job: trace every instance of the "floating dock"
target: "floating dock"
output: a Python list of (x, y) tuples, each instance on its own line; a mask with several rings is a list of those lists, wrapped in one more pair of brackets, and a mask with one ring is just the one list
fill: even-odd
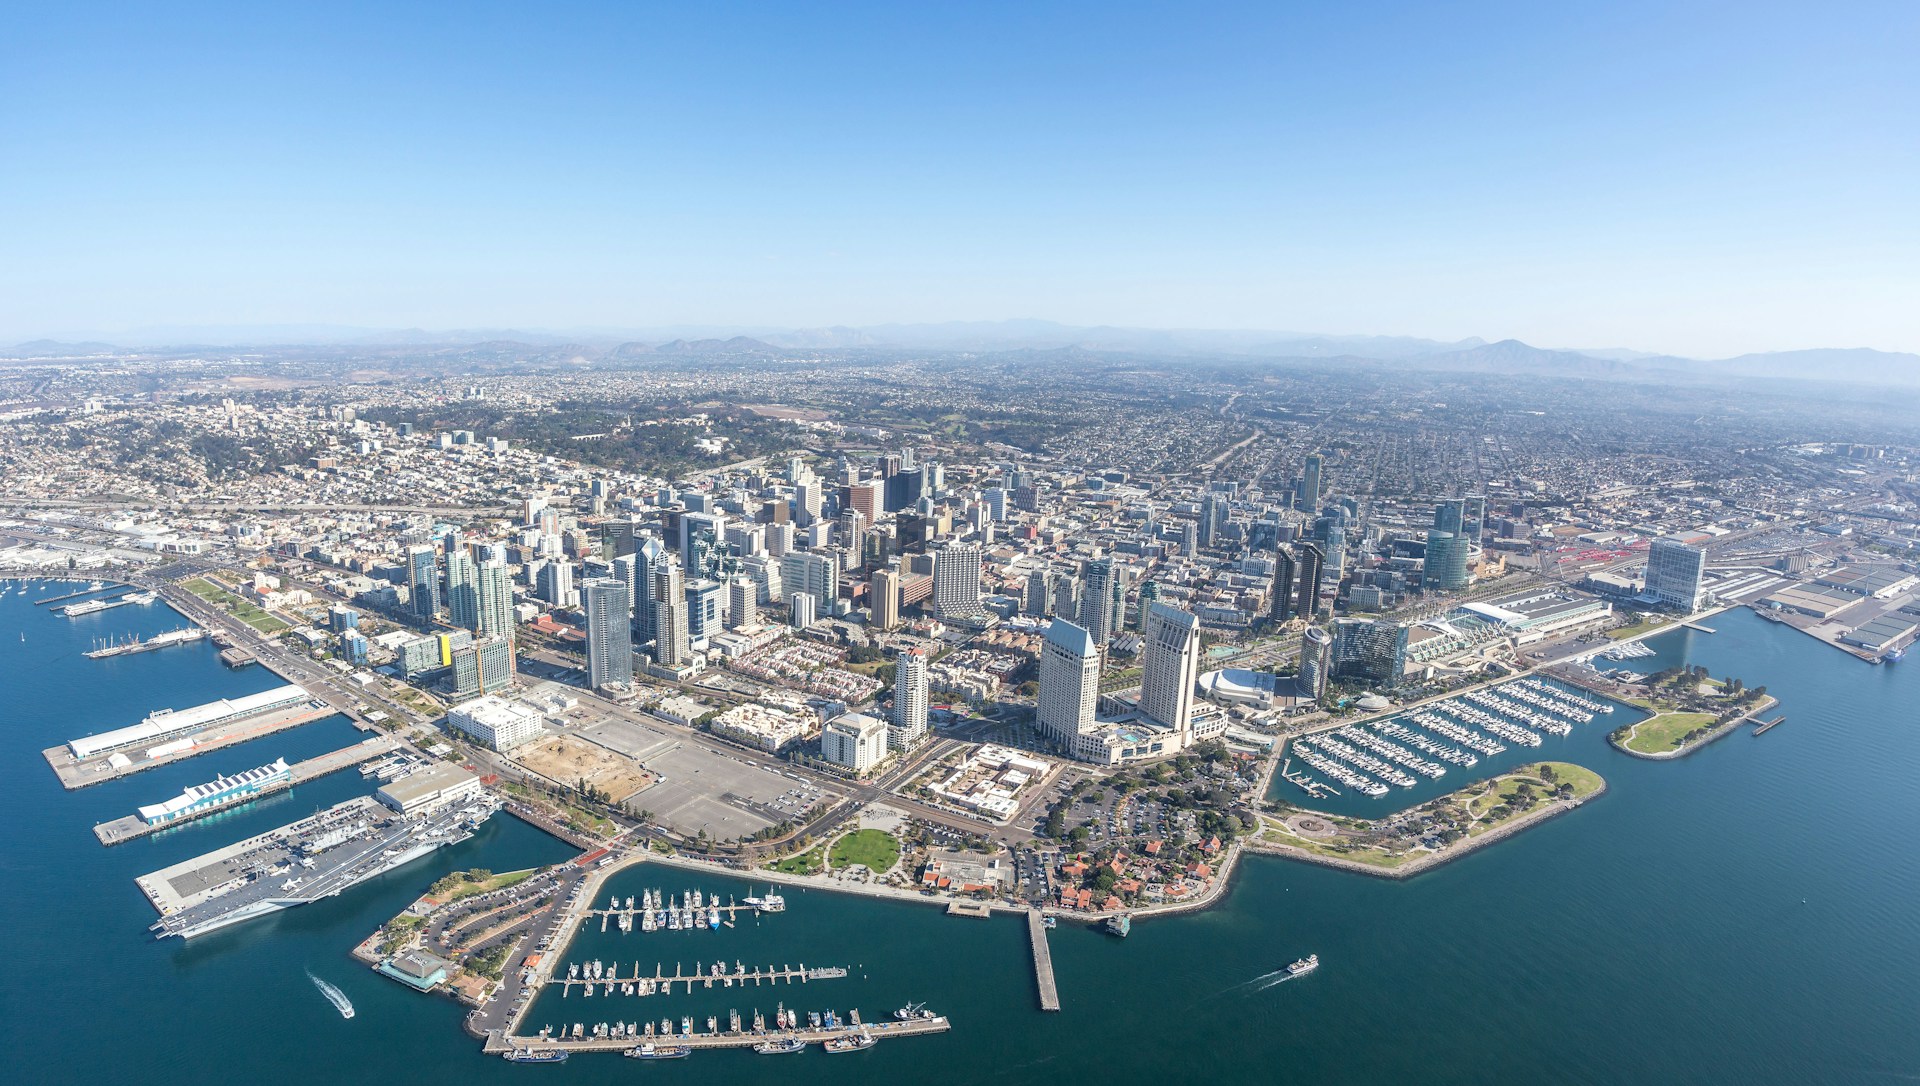
[(112, 846), (165, 830), (283, 792), (297, 785), (390, 753), (399, 746), (398, 740), (382, 735), (361, 743), (294, 764), (287, 779), (272, 782), (231, 802), (184, 814), (170, 821), (151, 824), (136, 814), (95, 825), (94, 832), (103, 845)]
[(1043, 1011), (1058, 1012), (1061, 1008), (1042, 911), (1037, 909), (1028, 910), (1027, 918), (1040, 1006)]
[(541, 987), (561, 987), (564, 998), (576, 988), (584, 990), (598, 989), (600, 995), (628, 994), (623, 991), (627, 985), (634, 985), (636, 995), (671, 994), (675, 985), (683, 985), (689, 995), (697, 984), (712, 989), (717, 982), (723, 987), (786, 983), (806, 983), (813, 980), (836, 979), (846, 976), (848, 971), (841, 967), (773, 966), (745, 968), (740, 966), (731, 972), (707, 972), (705, 966), (696, 966), (695, 973), (687, 974), (677, 962), (674, 975), (665, 974), (663, 965), (657, 966), (654, 974), (642, 974), (637, 961), (630, 974), (620, 975), (616, 968), (600, 976), (584, 977), (556, 976), (544, 982)]

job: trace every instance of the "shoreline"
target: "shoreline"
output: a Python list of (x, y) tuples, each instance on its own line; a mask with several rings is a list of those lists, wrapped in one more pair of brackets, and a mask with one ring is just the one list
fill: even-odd
[[(1769, 694), (1763, 702), (1738, 716), (1716, 726), (1703, 735), (1670, 751), (1652, 752), (1637, 751), (1609, 735), (1607, 741), (1618, 752), (1634, 757), (1652, 761), (1669, 761), (1690, 755), (1719, 739), (1731, 733), (1741, 724), (1777, 707), (1780, 701), (1775, 697)], [(1629, 727), (1637, 727), (1660, 718), (1665, 713), (1657, 713)]]

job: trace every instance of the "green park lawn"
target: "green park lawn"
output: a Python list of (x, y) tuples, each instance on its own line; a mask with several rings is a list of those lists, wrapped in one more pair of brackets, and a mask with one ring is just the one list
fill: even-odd
[(1635, 725), (1624, 745), (1627, 749), (1644, 754), (1663, 753), (1675, 750), (1680, 746), (1686, 733), (1700, 727), (1712, 724), (1716, 718), (1713, 714), (1693, 712), (1666, 712)]
[(833, 844), (829, 860), (832, 867), (837, 870), (856, 864), (865, 866), (876, 874), (892, 868), (899, 858), (901, 849), (899, 841), (889, 833), (876, 829), (861, 829), (842, 837)]

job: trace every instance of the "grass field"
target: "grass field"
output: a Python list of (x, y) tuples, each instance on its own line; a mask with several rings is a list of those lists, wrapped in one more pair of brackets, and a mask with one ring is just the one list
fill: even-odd
[(856, 864), (863, 865), (877, 874), (889, 870), (898, 861), (901, 849), (899, 841), (889, 833), (875, 829), (861, 829), (842, 837), (833, 844), (830, 857), (830, 865), (837, 870)]
[(440, 881), (454, 880), (453, 885), (439, 895), (448, 903), (473, 896), (512, 886), (524, 881), (534, 874), (533, 868), (519, 871), (496, 873), (487, 878), (479, 880), (470, 879), (468, 872), (457, 872)]
[(240, 597), (203, 578), (196, 578), (182, 583), (184, 587), (205, 601), (223, 607), (243, 622), (265, 635), (270, 635), (290, 628), (288, 624)]
[(824, 846), (817, 846), (809, 851), (784, 858), (766, 866), (769, 870), (796, 875), (810, 875), (819, 873), (824, 867)]
[(1712, 724), (1715, 719), (1714, 714), (1691, 712), (1666, 712), (1634, 725), (1631, 735), (1624, 744), (1627, 749), (1641, 753), (1663, 753), (1675, 750), (1680, 746), (1686, 733), (1700, 727)]
[(1619, 628), (1608, 632), (1607, 637), (1617, 640), (1633, 637), (1674, 625), (1673, 620), (1665, 619), (1650, 619), (1628, 626)]

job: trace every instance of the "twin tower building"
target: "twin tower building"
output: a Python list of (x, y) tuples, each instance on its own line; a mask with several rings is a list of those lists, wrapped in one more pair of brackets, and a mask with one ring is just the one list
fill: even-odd
[(1089, 630), (1063, 618), (1055, 618), (1046, 630), (1040, 655), (1036, 719), (1041, 729), (1078, 759), (1107, 765), (1163, 757), (1223, 732), (1226, 718), (1215, 712), (1199, 712), (1195, 694), (1201, 654), (1200, 625), (1197, 615), (1158, 600), (1149, 603), (1143, 636), (1141, 688), (1134, 711), (1103, 719), (1099, 716), (1103, 647)]

